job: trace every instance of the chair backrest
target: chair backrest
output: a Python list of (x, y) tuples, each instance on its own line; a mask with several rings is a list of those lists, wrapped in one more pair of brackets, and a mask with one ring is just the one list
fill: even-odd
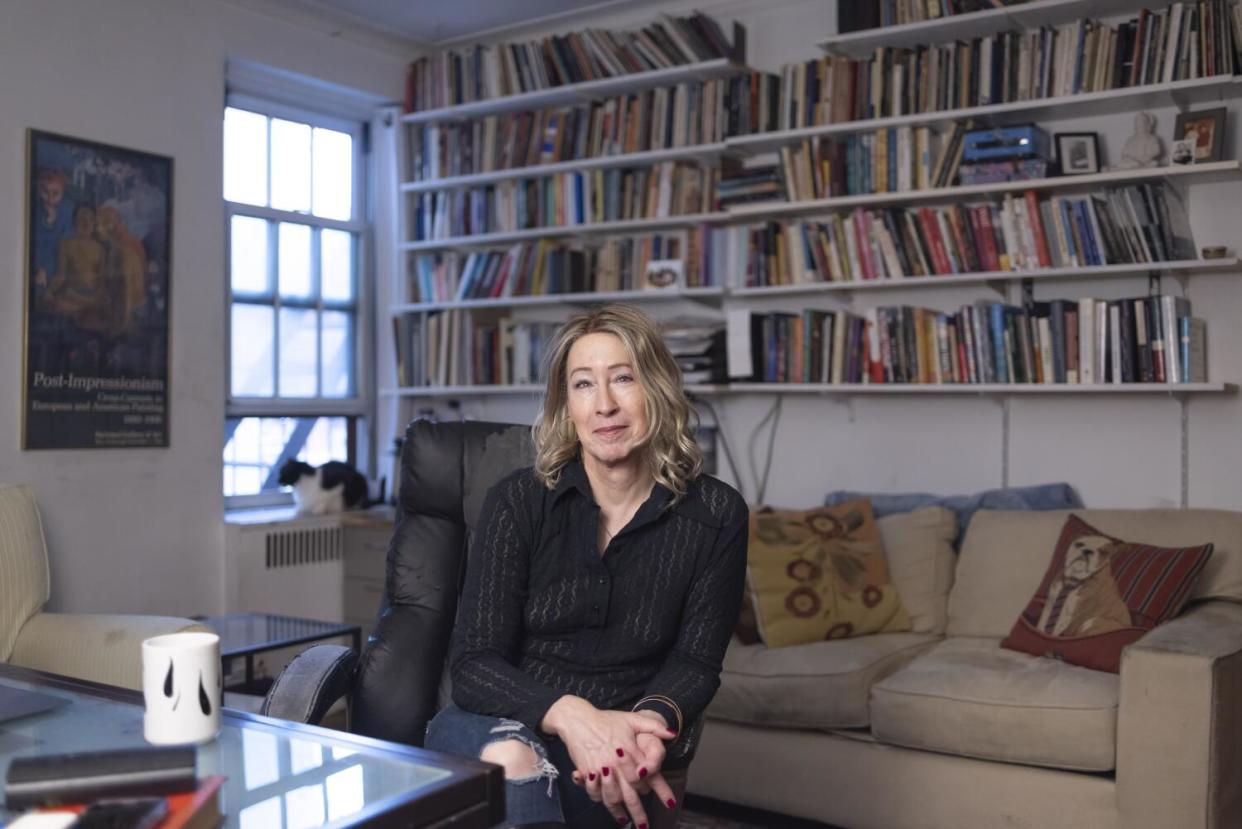
[(8, 661), (19, 632), (29, 618), (38, 612), (50, 597), (50, 576), (44, 536), (39, 513), (32, 490), (26, 485), (0, 484), (0, 662)]
[(396, 528), (388, 551), (385, 593), (376, 626), (362, 654), (351, 704), (351, 729), (357, 733), (422, 746), (426, 725), (437, 709), (438, 693), (464, 575), (467, 545), (487, 491), (512, 470), (531, 465), (534, 455), (529, 426), (476, 422), (438, 423), (416, 419), (407, 429), (402, 453), (400, 494)]

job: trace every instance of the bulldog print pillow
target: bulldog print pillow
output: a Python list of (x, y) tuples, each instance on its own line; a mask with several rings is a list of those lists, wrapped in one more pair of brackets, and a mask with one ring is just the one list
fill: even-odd
[(1064, 525), (1050, 565), (1035, 594), (1001, 645), (1006, 648), (1062, 660), (1073, 665), (1117, 673), (1122, 649), (1159, 624), (1179, 614), (1214, 547), (1210, 543), (1192, 547), (1170, 548), (1126, 541), (1102, 533), (1073, 514)]

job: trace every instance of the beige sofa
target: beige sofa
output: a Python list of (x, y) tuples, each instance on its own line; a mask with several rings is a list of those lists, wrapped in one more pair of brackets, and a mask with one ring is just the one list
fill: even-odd
[[(1242, 513), (1210, 510), (1093, 510), (975, 513), (957, 557), (952, 550), (954, 514), (937, 506), (879, 520), (894, 582), (911, 612), (915, 631), (775, 649), (732, 642), (690, 779), (691, 793), (858, 829), (1034, 827), (1117, 829), (1237, 828), (1242, 825)], [(1106, 533), (1130, 540), (1177, 547), (1212, 541), (1216, 548), (1184, 612), (1125, 650), (1117, 676), (1003, 649), (998, 646), (1041, 582), (1066, 516), (1072, 512)]]
[(143, 615), (41, 613), (41, 609), (50, 597), (50, 575), (43, 528), (33, 492), (25, 485), (0, 484), (0, 662), (132, 689), (141, 689), (141, 642), (148, 637), (188, 630), (210, 630), (185, 618)]

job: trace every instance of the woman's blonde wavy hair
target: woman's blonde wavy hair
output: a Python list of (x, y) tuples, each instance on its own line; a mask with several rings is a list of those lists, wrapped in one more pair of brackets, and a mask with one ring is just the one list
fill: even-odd
[(575, 427), (568, 413), (567, 364), (570, 349), (581, 337), (595, 333), (609, 333), (619, 338), (630, 357), (636, 378), (644, 391), (648, 431), (638, 444), (654, 480), (671, 491), (675, 502), (684, 496), (689, 482), (701, 472), (703, 460), (691, 426), (692, 409), (684, 391), (682, 374), (653, 320), (633, 306), (615, 303), (598, 306), (570, 318), (558, 332), (546, 353), (544, 363), (546, 390), (541, 408), (531, 430), (536, 453), (535, 472), (549, 489), (555, 485), (564, 466), (578, 455), (579, 443)]

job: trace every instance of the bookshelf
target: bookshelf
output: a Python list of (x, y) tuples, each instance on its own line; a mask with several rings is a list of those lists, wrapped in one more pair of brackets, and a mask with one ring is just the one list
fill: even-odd
[(403, 124), (425, 124), (470, 119), (531, 109), (546, 109), (589, 102), (620, 93), (636, 92), (657, 87), (670, 86), (685, 82), (727, 77), (745, 70), (743, 64), (723, 58), (714, 60), (599, 79), (477, 101), (440, 108), (407, 113), (400, 117)]
[(873, 207), (902, 205), (936, 201), (957, 201), (966, 198), (1028, 191), (1097, 189), (1103, 187), (1157, 180), (1191, 179), (1208, 183), (1242, 179), (1242, 161), (1222, 161), (1193, 165), (1110, 171), (1093, 174), (1053, 177), (950, 187), (907, 190), (799, 201), (777, 204), (739, 205), (728, 209), (725, 221), (743, 220), (747, 221), (766, 220)]
[(968, 39), (1010, 28), (1026, 30), (1046, 25), (1053, 25), (1089, 16), (1105, 17), (1137, 10), (1152, 3), (1141, 0), (1034, 0), (1030, 2), (928, 20), (831, 35), (821, 39), (817, 45), (828, 53), (855, 56), (865, 54), (881, 46), (904, 48), (951, 39)]
[[(717, 309), (764, 298), (795, 312), (799, 297), (825, 295), (848, 306), (858, 292), (986, 286), (1016, 303), (1019, 287), (1029, 296), (1034, 285), (1058, 281), (1102, 280), (1167, 275), (1183, 280), (1190, 275), (1237, 272), (1240, 260), (1183, 258), (1168, 261), (987, 271), (745, 287), (737, 274), (712, 273), (723, 286), (660, 291), (648, 290), (548, 294), (418, 302), (405, 301), (405, 283), (412, 258), (436, 253), (496, 251), (516, 244), (551, 239), (570, 241), (635, 236), (704, 227), (717, 228), (896, 206), (959, 202), (1028, 192), (1081, 192), (1153, 182), (1215, 183), (1242, 180), (1242, 163), (1236, 160), (1048, 178), (732, 206), (724, 210), (649, 218), (538, 227), (413, 241), (408, 238), (410, 201), (423, 194), (484, 187), (498, 183), (615, 168), (643, 168), (674, 161), (713, 166), (728, 158), (762, 156), (809, 139), (840, 137), (903, 127), (941, 126), (969, 119), (982, 127), (1050, 118), (1097, 117), (1170, 106), (1183, 109), (1238, 96), (1242, 79), (1229, 74), (986, 105), (849, 121), (727, 137), (721, 142), (516, 167), (420, 181), (404, 173), (410, 159), (402, 146), (395, 155), (400, 234), (394, 245), (399, 261), (391, 318), (455, 311), (485, 310), (484, 321), (520, 309), (550, 309), (608, 301), (667, 304), (689, 301)], [(1134, 11), (1148, 4), (1131, 0), (1037, 0), (1026, 4), (826, 38), (819, 45), (833, 55), (864, 55), (881, 45), (894, 47), (967, 39), (1014, 27), (1025, 29)], [(1229, 383), (950, 383), (834, 384), (737, 382), (723, 385), (687, 386), (697, 394), (719, 396), (769, 394), (853, 395), (914, 394), (951, 395), (1168, 395), (1231, 394), (1237, 387)], [(420, 125), (466, 120), (530, 109), (561, 107), (688, 82), (725, 77), (748, 71), (741, 63), (725, 59), (574, 84), (402, 115), (396, 132), (404, 139)], [(461, 397), (538, 397), (539, 385), (395, 386), (381, 393), (395, 399)]]
[[(1180, 395), (1229, 394), (1237, 392), (1237, 384), (1212, 382), (1175, 384), (1155, 383), (1091, 384), (856, 384), (742, 383), (703, 385), (687, 384), (686, 389), (689, 394), (722, 396), (729, 395), (766, 395), (771, 394), (852, 396), (857, 395), (996, 395), (1015, 396), (1040, 395), (1102, 395), (1135, 394)], [(404, 387), (381, 389), (380, 395), (407, 398), (510, 396), (528, 396), (536, 399), (543, 393), (543, 386), (535, 384), (516, 385), (478, 385), (427, 387)]]
[(690, 161), (704, 163), (714, 162), (727, 152), (727, 145), (723, 142), (712, 143), (630, 153), (496, 170), (469, 175), (419, 181), (407, 181), (400, 186), (401, 192), (414, 194), (476, 187), (508, 180), (615, 167), (647, 166), (665, 162)]
[(725, 141), (729, 150), (747, 154), (759, 154), (815, 137), (838, 136), (906, 126), (940, 126), (972, 118), (981, 125), (1034, 121), (1050, 116), (1064, 117), (1069, 115), (1100, 116), (1170, 106), (1182, 109), (1219, 100), (1223, 96), (1235, 96), (1242, 77), (1225, 75), (1207, 77), (1020, 101), (886, 117), (854, 120), (732, 137)]
[(1054, 268), (1007, 271), (994, 271), (960, 274), (827, 282), (808, 282), (789, 285), (759, 286), (742, 286), (729, 289), (729, 296), (765, 296), (827, 292), (847, 293), (857, 291), (896, 289), (949, 287), (990, 282), (997, 291), (1002, 290), (1006, 283), (1029, 281), (1033, 283), (1054, 280), (1117, 278), (1149, 274), (1165, 274), (1181, 277), (1202, 273), (1220, 273), (1237, 271), (1242, 263), (1236, 258), (1230, 257), (1222, 259), (1204, 259), (1067, 268)]

